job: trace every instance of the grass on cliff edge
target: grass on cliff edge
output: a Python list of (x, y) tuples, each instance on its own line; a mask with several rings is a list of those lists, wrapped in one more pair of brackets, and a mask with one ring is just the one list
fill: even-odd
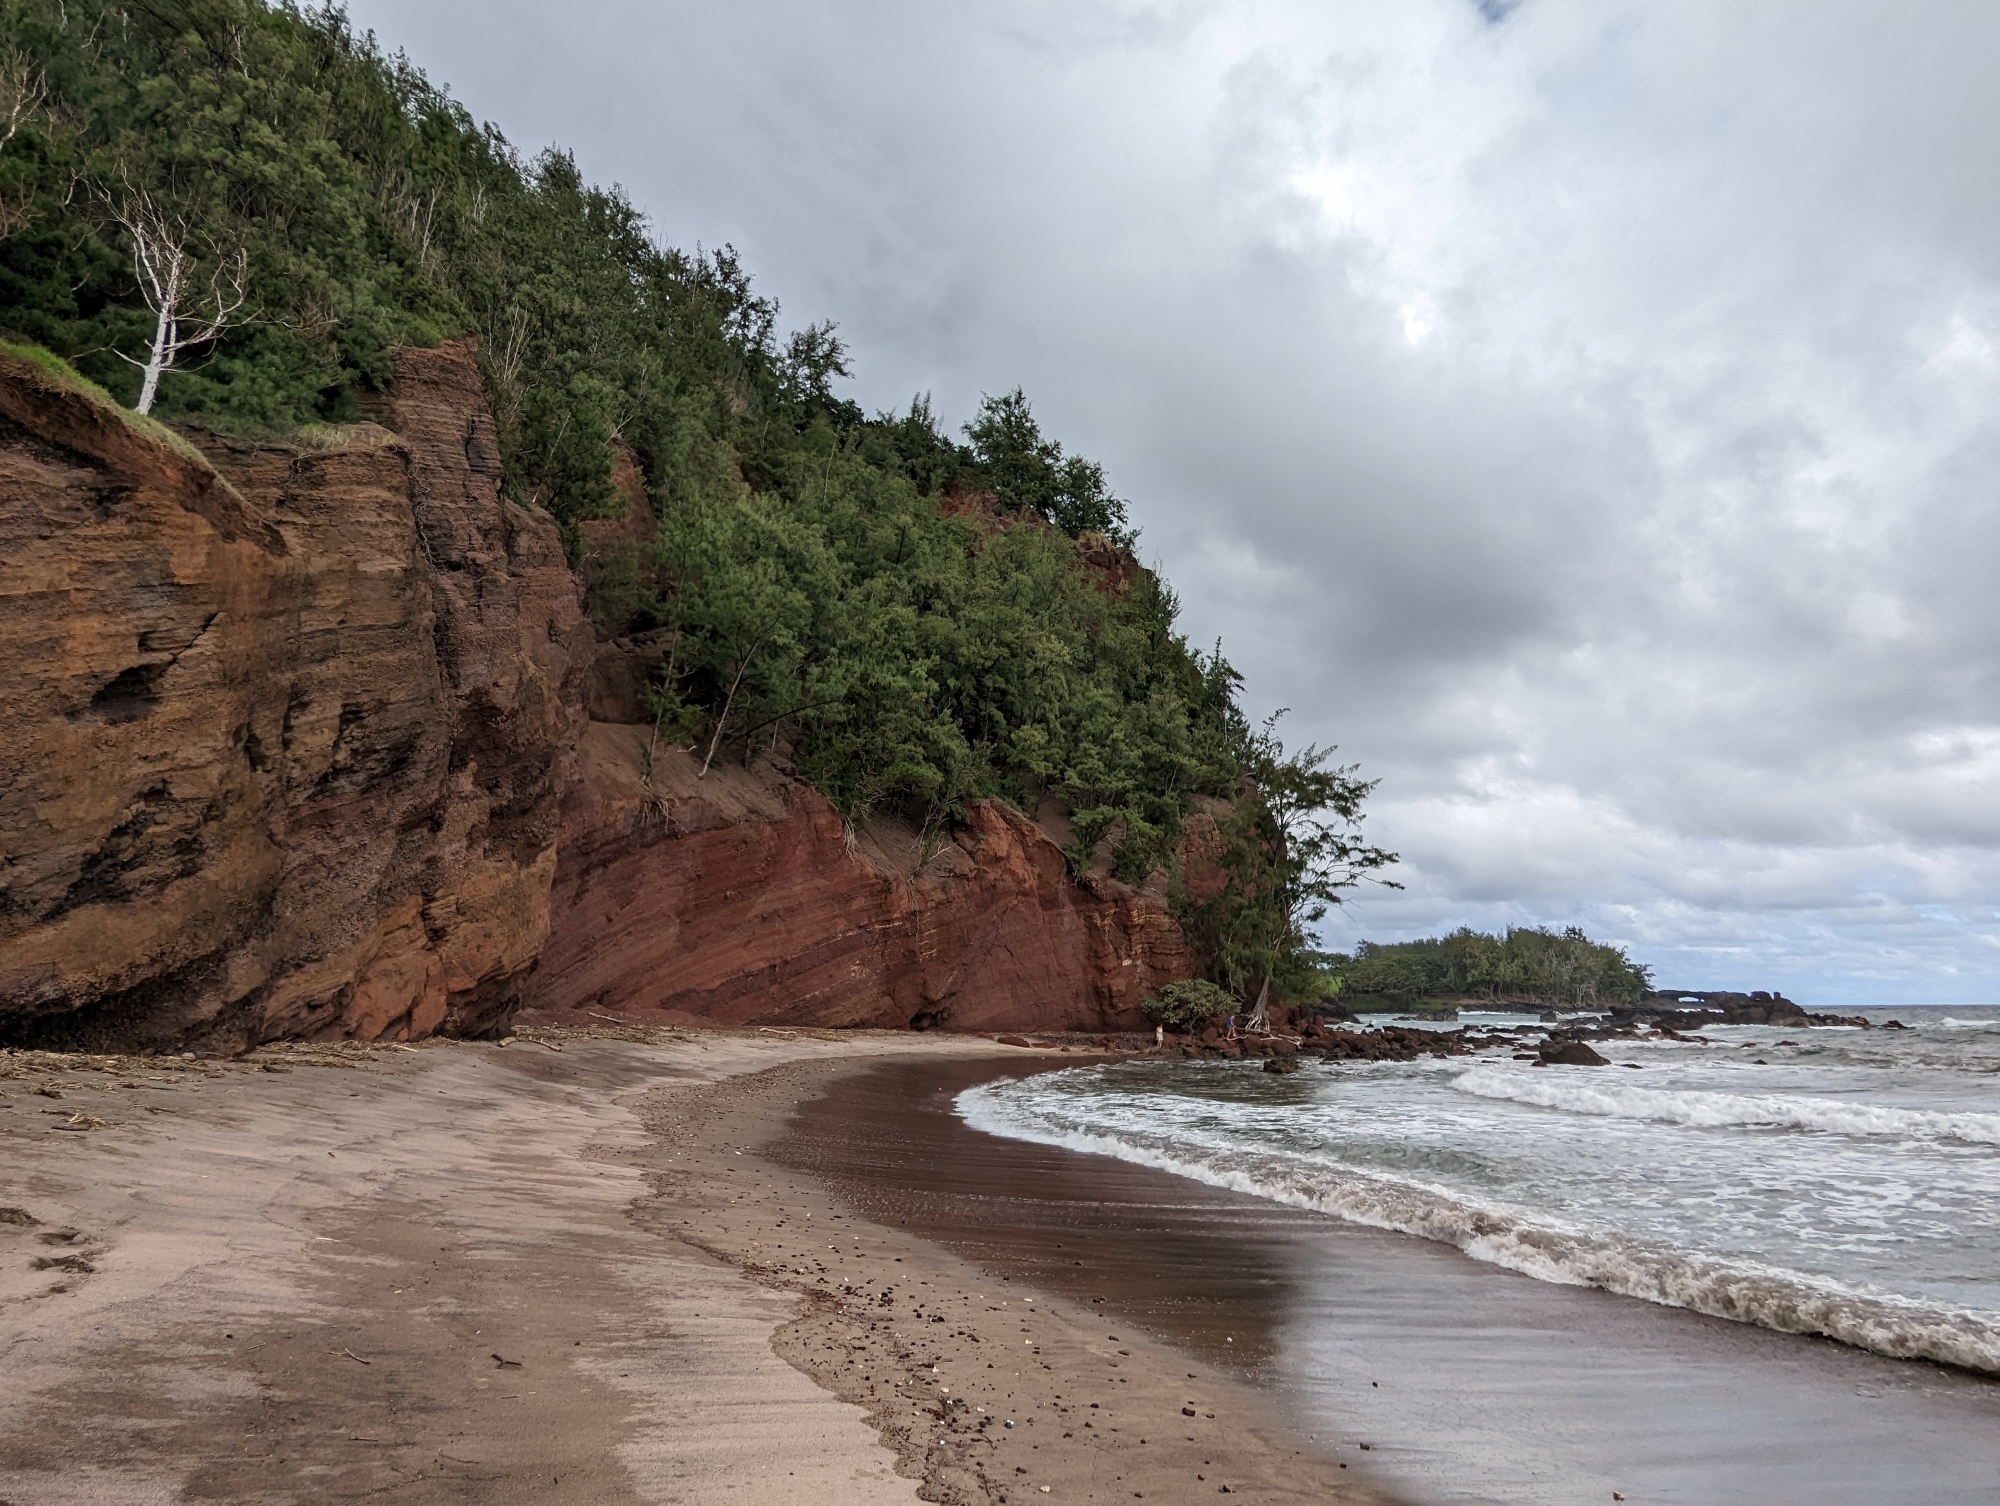
[(103, 387), (83, 375), (61, 357), (39, 345), (13, 342), (0, 337), (0, 352), (29, 364), (64, 389), (81, 396), (147, 439), (165, 446), (211, 475), (215, 474), (209, 461), (192, 443), (163, 424), (122, 404)]

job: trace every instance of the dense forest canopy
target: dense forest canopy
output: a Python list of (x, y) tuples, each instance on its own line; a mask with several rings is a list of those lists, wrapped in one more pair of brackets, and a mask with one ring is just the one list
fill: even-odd
[(1342, 1001), (1382, 1000), (1404, 1005), (1423, 999), (1503, 999), (1573, 1007), (1635, 1002), (1650, 988), (1650, 969), (1632, 962), (1624, 950), (1592, 941), (1574, 926), (1561, 932), (1537, 928), (1511, 928), (1502, 937), (1461, 928), (1445, 936), (1387, 945), (1360, 942), (1351, 955), (1329, 954), (1320, 959), (1328, 977), (1338, 977)]
[[(642, 474), (658, 535), (595, 571), (590, 608), (607, 633), (657, 632), (672, 647), (652, 692), (659, 732), (711, 759), (785, 755), (851, 822), (894, 811), (937, 841), (975, 798), (1002, 797), (1031, 812), (1052, 798), (1073, 820), (1075, 865), (1105, 860), (1128, 881), (1166, 870), (1184, 920), (1227, 986), (1305, 986), (1310, 924), (1346, 888), (1393, 858), (1359, 840), (1360, 803), (1369, 786), (1315, 748), (1293, 753), (1240, 712), (1236, 671), (1176, 632), (1176, 598), (1148, 571), (1124, 570), (1115, 586), (1091, 562), (1130, 548), (1135, 532), (1100, 467), (1045, 437), (1020, 390), (987, 399), (956, 437), (920, 397), (901, 413), (869, 416), (835, 392), (848, 358), (830, 324), (785, 332), (731, 249), (691, 253), (662, 244), (622, 191), (592, 186), (560, 150), (525, 157), (400, 55), (386, 55), (337, 10), (265, 6), (258, 0), (0, 0), (0, 332), (55, 353), (128, 403), (157, 385), (156, 417), (251, 439), (365, 419), (398, 347), (476, 334), (513, 500), (553, 515), (576, 552), (583, 522), (622, 514), (613, 461), (622, 447)], [(1184, 885), (1179, 860), (1191, 815), (1216, 812), (1209, 880)], [(180, 323), (161, 317), (163, 266), (177, 279)]]

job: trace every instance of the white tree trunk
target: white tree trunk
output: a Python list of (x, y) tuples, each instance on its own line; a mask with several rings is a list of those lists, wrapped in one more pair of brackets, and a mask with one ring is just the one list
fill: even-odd
[(132, 239), (135, 270), (145, 302), (156, 315), (156, 328), (144, 361), (118, 354), (142, 371), (142, 384), (135, 407), (140, 414), (148, 414), (156, 399), (162, 376), (175, 368), (184, 349), (216, 341), (234, 322), (245, 301), (248, 253), (239, 246), (231, 252), (214, 246), (217, 263), (204, 295), (199, 298), (189, 284), (197, 273), (198, 257), (189, 247), (193, 232), (185, 219), (165, 209), (143, 191), (131, 189), (128, 183), (124, 199), (113, 211)]
[(1253, 1011), (1247, 1024), (1248, 1030), (1268, 1032), (1267, 1006), (1269, 989), (1269, 980), (1268, 975), (1263, 982)]
[(135, 408), (140, 415), (148, 415), (156, 398), (161, 375), (166, 367), (172, 334), (173, 319), (167, 309), (162, 307), (157, 316), (156, 329), (147, 359), (142, 367), (142, 384)]

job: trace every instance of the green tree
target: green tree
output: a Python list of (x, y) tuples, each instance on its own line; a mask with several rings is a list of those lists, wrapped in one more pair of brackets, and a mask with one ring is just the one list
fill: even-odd
[(1102, 466), (1079, 457), (1065, 454), (1062, 445), (1042, 435), (1024, 394), (1018, 387), (1009, 394), (983, 398), (978, 415), (965, 426), (977, 472), (1007, 504), (1033, 512), (1073, 537), (1090, 530), (1123, 544), (1132, 542), (1125, 504), (1110, 493)]
[[(872, 419), (840, 393), (851, 363), (831, 323), (786, 332), (731, 248), (688, 253), (665, 244), (621, 191), (590, 184), (567, 152), (520, 153), (408, 62), (353, 31), (341, 10), (232, 0), (0, 0), (0, 324), (122, 393), (162, 328), (117, 190), (142, 187), (185, 228), (199, 287), (240, 264), (241, 307), (157, 384), (157, 414), (170, 422), (256, 438), (378, 413), (397, 347), (475, 336), (509, 497), (554, 518), (580, 563), (591, 521), (624, 513), (613, 466), (634, 459), (658, 530), (589, 564), (591, 609), (607, 636), (656, 632), (667, 650), (651, 690), (655, 720), (710, 771), (723, 760), (787, 759), (853, 823), (897, 816), (937, 842), (976, 799), (998, 798), (1069, 824), (1068, 861), (1133, 882), (1175, 878), (1191, 813), (1222, 811), (1224, 885), (1188, 921), (1214, 942), (1220, 979), (1294, 978), (1312, 917), (1357, 875), (1390, 860), (1354, 835), (1365, 784), (1312, 749), (1294, 759), (1244, 721), (1233, 669), (1185, 642), (1172, 590), (1127, 558), (1107, 577), (1104, 555), (1133, 542), (1127, 511), (1099, 466), (1043, 434), (1021, 390), (985, 400), (956, 441), (925, 398)], [(952, 500), (987, 488), (1007, 515), (961, 514)]]
[(1374, 784), (1359, 779), (1353, 767), (1331, 764), (1333, 750), (1311, 746), (1289, 754), (1275, 730), (1282, 711), (1244, 738), (1245, 785), (1218, 826), (1218, 849), (1212, 857), (1222, 881), (1206, 899), (1183, 901), (1184, 922), (1212, 959), (1218, 981), (1241, 998), (1253, 984), (1271, 980), (1286, 992), (1308, 997), (1318, 991), (1309, 953), (1310, 929), (1350, 890), (1397, 860), (1395, 854), (1366, 843), (1361, 836), (1362, 803)]
[(1141, 1011), (1178, 1034), (1197, 1034), (1218, 1022), (1236, 1010), (1238, 1004), (1229, 994), (1204, 978), (1180, 981), (1166, 985), (1157, 996), (1142, 1001)]
[(1386, 945), (1361, 942), (1351, 956), (1326, 959), (1342, 973), (1348, 994), (1406, 1004), (1425, 997), (1488, 998), (1575, 1008), (1637, 1001), (1650, 986), (1650, 969), (1632, 962), (1624, 950), (1592, 941), (1575, 926), (1559, 933), (1545, 928), (1511, 928), (1502, 938), (1462, 928), (1446, 936)]

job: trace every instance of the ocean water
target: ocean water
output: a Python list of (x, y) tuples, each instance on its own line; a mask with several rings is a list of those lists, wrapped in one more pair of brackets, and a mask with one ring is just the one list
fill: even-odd
[[(2000, 1375), (2000, 1008), (1865, 1010), (1873, 1020), (1901, 1019), (1910, 1029), (1709, 1027), (1705, 1043), (1597, 1042), (1612, 1067), (1538, 1067), (1499, 1047), (1473, 1056), (1402, 1064), (1309, 1062), (1297, 1075), (1264, 1074), (1258, 1062), (1132, 1062), (1082, 1067), (971, 1088), (956, 1098), (957, 1113), (976, 1130), (1123, 1159), (1350, 1221), (1452, 1245), (1473, 1257), (1547, 1281), (1588, 1286), (1788, 1332), (1821, 1334), (1867, 1350)], [(1465, 1014), (1461, 1024), (1521, 1027), (1524, 1016)]]

